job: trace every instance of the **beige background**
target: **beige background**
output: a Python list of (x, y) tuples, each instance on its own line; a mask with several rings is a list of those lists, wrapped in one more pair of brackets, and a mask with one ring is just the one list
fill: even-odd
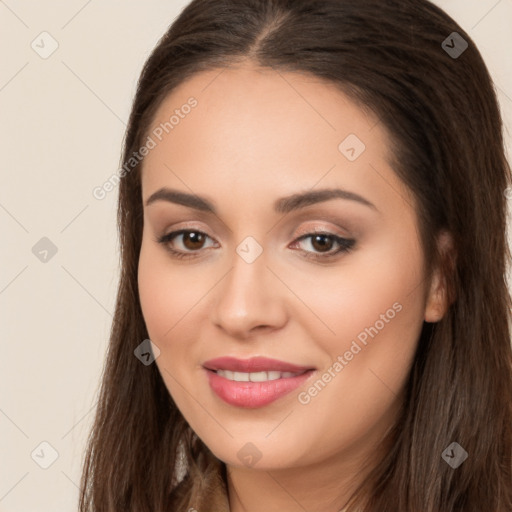
[[(124, 1), (101, 0), (35, 1), (0, 0), (0, 46), (3, 55), (0, 76), (1, 155), (2, 185), (0, 192), (1, 259), (0, 282), (1, 339), (0, 374), (0, 512), (51, 512), (76, 510), (82, 456), (93, 410), (113, 312), (118, 274), (118, 259), (115, 217), (117, 189), (101, 201), (93, 198), (92, 189), (104, 183), (118, 168), (122, 136), (141, 66), (164, 31), (187, 2), (183, 0)], [(512, 155), (512, 29), (512, 0), (437, 0), (437, 4), (446, 10), (474, 39), (488, 65), (496, 85), (506, 126), (508, 154)], [(55, 256), (48, 253), (47, 262), (41, 262), (31, 249), (45, 236), (58, 248)], [(59, 48), (45, 60), (37, 54), (49, 51), (55, 39)], [(59, 455), (47, 469), (40, 467), (53, 461), (54, 449)], [(39, 36), (44, 30), (52, 36)]]

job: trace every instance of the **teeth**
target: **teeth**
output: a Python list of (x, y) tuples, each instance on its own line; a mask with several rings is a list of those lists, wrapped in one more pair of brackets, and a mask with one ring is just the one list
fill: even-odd
[(272, 371), (250, 372), (252, 373), (240, 372), (235, 372), (227, 370), (217, 370), (216, 373), (221, 376), (229, 380), (241, 382), (260, 382), (276, 380), (282, 378), (289, 378), (294, 377), (301, 374), (300, 373), (286, 372)]

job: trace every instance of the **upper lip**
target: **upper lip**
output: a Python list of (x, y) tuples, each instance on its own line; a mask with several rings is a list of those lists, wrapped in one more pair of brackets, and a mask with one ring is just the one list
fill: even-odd
[(209, 360), (203, 363), (204, 368), (211, 370), (225, 370), (250, 373), (264, 371), (274, 371), (298, 373), (314, 369), (313, 367), (307, 366), (301, 366), (286, 362), (270, 358), (262, 357), (255, 357), (248, 359), (239, 359), (227, 356)]

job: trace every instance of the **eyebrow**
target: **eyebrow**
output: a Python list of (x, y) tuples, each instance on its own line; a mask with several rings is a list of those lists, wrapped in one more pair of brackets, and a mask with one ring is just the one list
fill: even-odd
[[(335, 189), (323, 189), (298, 193), (278, 199), (274, 203), (274, 210), (278, 213), (284, 214), (318, 203), (334, 199), (343, 199), (357, 202), (378, 211), (374, 204), (358, 194), (337, 188)], [(146, 206), (159, 201), (169, 202), (217, 215), (216, 209), (212, 202), (201, 196), (163, 187), (152, 194), (146, 201)]]

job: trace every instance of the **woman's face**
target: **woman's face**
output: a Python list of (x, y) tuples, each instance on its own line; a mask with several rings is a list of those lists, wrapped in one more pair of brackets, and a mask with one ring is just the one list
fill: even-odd
[[(170, 394), (191, 427), (218, 458), (232, 466), (254, 466), (262, 469), (301, 467), (319, 462), (352, 461), (371, 455), (396, 416), (424, 319), (435, 322), (435, 308), (427, 288), (423, 254), (420, 244), (414, 199), (388, 164), (390, 146), (382, 123), (359, 108), (333, 86), (309, 76), (244, 67), (199, 73), (176, 89), (160, 107), (147, 138), (142, 177), (144, 229), (138, 272), (140, 299), (150, 339), (160, 350), (156, 363)], [(243, 366), (251, 358), (269, 358), (282, 363), (258, 362)], [(239, 360), (239, 367), (232, 360), (210, 361), (227, 357)], [(156, 239), (175, 233), (162, 244)]]

